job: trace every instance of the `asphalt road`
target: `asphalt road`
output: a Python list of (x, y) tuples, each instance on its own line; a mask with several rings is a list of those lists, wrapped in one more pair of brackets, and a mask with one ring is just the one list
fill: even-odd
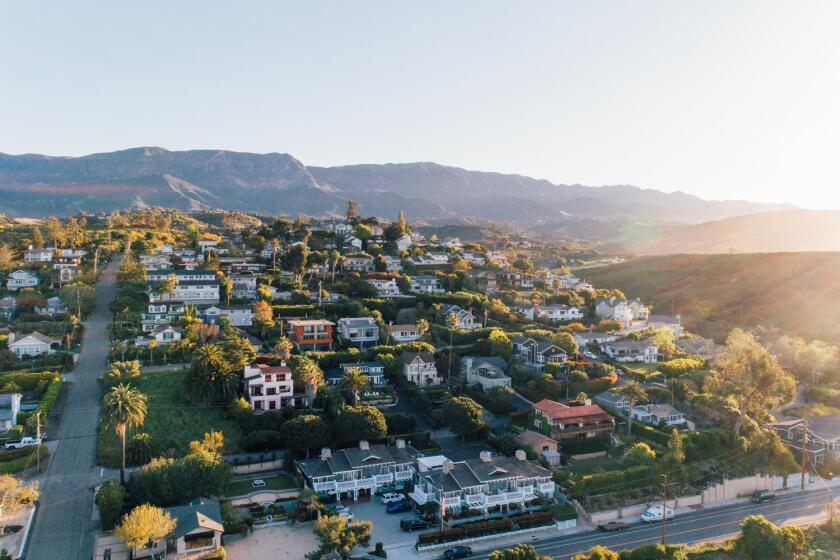
[[(759, 514), (778, 524), (800, 518), (824, 514), (830, 495), (826, 489), (779, 496), (775, 501), (762, 504), (743, 503), (679, 515), (667, 523), (666, 544), (684, 543), (688, 544), (734, 537), (739, 533), (742, 520), (749, 515)], [(594, 531), (530, 542), (540, 554), (549, 556), (555, 559), (565, 560), (596, 545), (602, 545), (618, 551), (660, 541), (661, 524), (645, 524), (637, 522), (623, 531), (608, 533)], [(493, 549), (479, 551), (475, 546), (475, 559), (486, 559)]]
[(60, 440), (59, 446), (51, 460), (46, 475), (42, 477), (40, 503), (25, 558), (29, 560), (44, 560), (77, 558), (87, 560), (92, 557), (95, 524), (92, 519), (94, 484), (100, 482), (99, 469), (95, 467), (96, 437), (98, 418), (97, 413), (100, 391), (96, 378), (104, 372), (109, 346), (108, 327), (111, 315), (107, 306), (116, 294), (115, 280), (118, 263), (114, 260), (105, 271), (97, 284), (97, 303), (95, 311), (84, 323), (85, 328), (82, 349), (76, 368), (67, 378), (66, 394), (55, 411), (60, 417), (58, 431), (51, 427), (50, 434)]

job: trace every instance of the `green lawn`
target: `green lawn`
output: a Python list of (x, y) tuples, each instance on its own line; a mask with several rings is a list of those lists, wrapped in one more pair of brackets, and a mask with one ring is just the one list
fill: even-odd
[[(225, 441), (225, 452), (239, 452), (240, 429), (222, 408), (197, 404), (188, 403), (184, 397), (184, 384), (187, 372), (180, 370), (175, 371), (148, 373), (134, 381), (134, 385), (148, 397), (147, 403), (148, 409), (144, 425), (137, 431), (149, 434), (163, 455), (176, 457), (182, 455), (187, 451), (190, 441), (201, 439), (204, 433), (211, 431), (222, 431)], [(119, 440), (113, 430), (103, 428), (99, 434), (97, 454), (98, 464), (110, 467), (119, 467)], [(130, 441), (133, 434), (130, 432), (126, 441)]]
[(226, 493), (227, 497), (234, 497), (243, 495), (260, 490), (282, 490), (296, 488), (297, 484), (293, 477), (287, 474), (281, 474), (261, 478), (266, 482), (266, 486), (258, 488), (252, 487), (252, 480), (242, 480), (232, 481), (229, 485)]

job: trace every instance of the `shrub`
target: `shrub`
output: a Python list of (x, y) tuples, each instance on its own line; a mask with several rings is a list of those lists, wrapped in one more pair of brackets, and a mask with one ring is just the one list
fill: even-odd
[(388, 435), (394, 435), (409, 434), (415, 432), (417, 428), (417, 418), (414, 414), (398, 413), (385, 414), (386, 423), (388, 431)]
[(270, 430), (259, 430), (247, 434), (244, 437), (241, 444), (246, 451), (261, 451), (279, 449), (284, 447), (284, 438), (282, 432)]
[(100, 513), (100, 521), (103, 530), (112, 530), (116, 525), (120, 518), (126, 495), (125, 490), (119, 482), (114, 480), (110, 480), (104, 484), (96, 495), (95, 501)]

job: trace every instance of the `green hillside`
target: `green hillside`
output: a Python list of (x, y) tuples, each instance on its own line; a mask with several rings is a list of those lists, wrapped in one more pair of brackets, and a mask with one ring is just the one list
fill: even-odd
[(808, 338), (822, 338), (840, 344), (840, 253), (764, 253), (725, 255), (673, 255), (641, 258), (602, 268), (587, 270), (585, 277), (597, 287), (622, 289), (628, 297), (640, 297), (654, 307), (654, 313), (677, 313), (682, 315), (684, 325), (691, 331), (720, 340), (735, 326), (755, 326), (760, 324), (777, 327)]

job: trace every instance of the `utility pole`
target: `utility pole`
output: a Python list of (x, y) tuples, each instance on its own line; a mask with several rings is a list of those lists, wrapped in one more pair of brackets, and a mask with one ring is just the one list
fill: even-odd
[[(802, 454), (801, 463), (801, 478), (800, 489), (803, 490), (805, 489), (805, 470), (806, 466), (807, 454), (808, 432), (803, 432), (803, 441), (801, 449)], [(807, 423), (805, 428), (807, 430)]]
[(664, 546), (666, 542), (666, 532), (667, 514), (666, 516), (667, 508), (667, 475), (663, 473), (662, 478), (662, 513), (661, 540), (661, 544)]
[(41, 440), (40, 417), (40, 410), (36, 414), (36, 444), (37, 466), (37, 472), (39, 473), (41, 472), (40, 465), (40, 454)]

